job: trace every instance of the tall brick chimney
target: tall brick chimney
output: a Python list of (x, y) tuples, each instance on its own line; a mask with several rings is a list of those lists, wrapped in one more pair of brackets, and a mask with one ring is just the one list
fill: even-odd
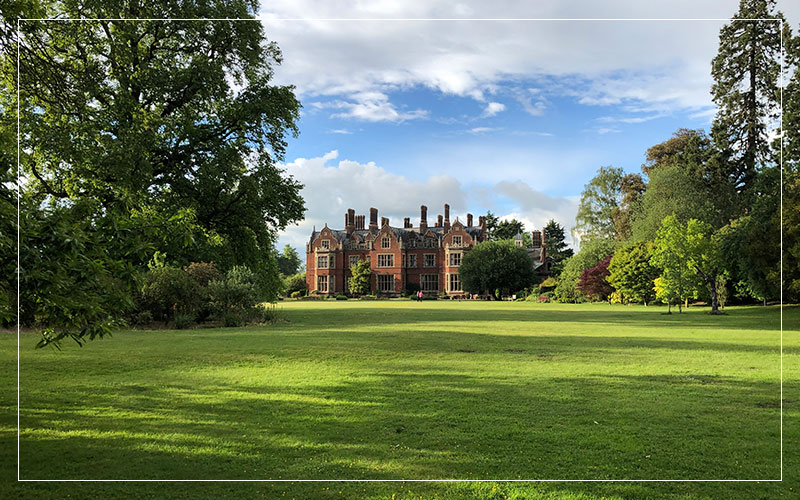
[(404, 219), (404, 223), (403, 227), (405, 228), (409, 228), (413, 226), (411, 226), (410, 217), (405, 217)]
[(444, 204), (444, 227), (445, 229), (449, 229), (450, 225), (450, 208), (449, 204)]
[(545, 230), (544, 227), (541, 231), (542, 250), (541, 253), (541, 262), (544, 263), (546, 258), (546, 243)]
[(427, 208), (425, 205), (421, 205), (420, 210), (420, 234), (424, 234), (427, 230)]
[(532, 244), (533, 248), (541, 248), (542, 246), (542, 232), (535, 230), (533, 230), (531, 234), (532, 238)]
[(358, 230), (362, 230), (364, 229), (365, 221), (365, 216), (363, 215), (357, 215), (356, 218), (356, 229)]
[(346, 234), (352, 234), (355, 229), (355, 212), (352, 208), (347, 210), (345, 224)]
[(441, 214), (440, 213), (437, 217), (437, 220), (436, 227), (442, 227), (443, 223), (443, 218)]
[(381, 227), (382, 227), (389, 224), (389, 218), (383, 217), (381, 217)]
[(468, 213), (467, 216), (467, 227), (472, 227), (473, 223), (473, 215), (470, 213)]
[(378, 209), (376, 208), (370, 208), (370, 218), (369, 229), (372, 230), (378, 229)]

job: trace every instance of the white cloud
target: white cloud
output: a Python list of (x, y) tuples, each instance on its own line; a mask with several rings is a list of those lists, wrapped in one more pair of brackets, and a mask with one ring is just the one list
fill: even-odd
[(334, 134), (346, 135), (350, 135), (354, 133), (346, 129), (334, 129), (329, 131), (329, 133)]
[(348, 208), (354, 208), (358, 214), (365, 214), (368, 225), (370, 207), (379, 208), (379, 217), (389, 217), (392, 225), (401, 226), (403, 217), (409, 217), (418, 225), (420, 204), (428, 206), (428, 222), (435, 221), (437, 214), (443, 213), (442, 205), (447, 202), (451, 207), (451, 221), (458, 217), (463, 221), (468, 210), (476, 216), (483, 214), (489, 209), (496, 213), (503, 212), (502, 207), (508, 207), (506, 216), (524, 220), (530, 229), (543, 227), (551, 217), (567, 227), (571, 227), (577, 208), (577, 199), (547, 195), (531, 188), (525, 181), (518, 180), (466, 186), (451, 175), (433, 175), (422, 181), (412, 180), (402, 175), (393, 174), (372, 162), (363, 163), (350, 160), (339, 160), (338, 150), (333, 150), (318, 158), (298, 158), (284, 165), (286, 172), (304, 185), (301, 194), (305, 200), (307, 210), (304, 220), (299, 225), (290, 227), (280, 235), (280, 245), (289, 244), (302, 251), (314, 225), (318, 229), (326, 224), (335, 229), (344, 228), (343, 216)]
[(436, 214), (441, 212), (439, 204), (447, 203), (451, 205), (452, 219), (466, 212), (468, 194), (457, 179), (449, 175), (433, 175), (422, 181), (413, 181), (401, 175), (393, 174), (372, 162), (363, 163), (345, 159), (329, 166), (328, 162), (338, 159), (339, 153), (335, 150), (315, 158), (299, 158), (283, 166), (286, 172), (304, 185), (301, 194), (305, 200), (307, 210), (304, 221), (300, 225), (288, 228), (281, 236), (281, 245), (288, 243), (300, 249), (304, 247), (315, 224), (318, 230), (326, 223), (331, 227), (341, 229), (343, 225), (343, 216), (348, 208), (354, 208), (358, 214), (366, 215), (368, 224), (370, 207), (379, 208), (379, 217), (389, 217), (393, 225), (402, 225), (402, 218), (410, 217), (417, 222), (419, 215), (419, 205), (429, 206), (428, 220), (435, 220)]
[(482, 117), (491, 117), (505, 110), (507, 108), (504, 104), (497, 102), (489, 102), (485, 108)]
[(471, 129), (470, 128), (469, 133), (474, 134), (481, 134), (496, 131), (501, 130), (501, 128), (491, 127), (475, 127)]
[(419, 109), (410, 111), (398, 110), (396, 106), (390, 102), (388, 96), (381, 92), (373, 91), (357, 92), (351, 96), (352, 101), (338, 100), (326, 102), (312, 102), (311, 106), (316, 109), (334, 109), (342, 111), (330, 115), (334, 117), (354, 118), (358, 120), (370, 122), (401, 122), (414, 119), (425, 118), (429, 112)]
[[(676, 0), (667, 4), (627, 0), (552, 2), (409, 1), (393, 3), (308, 0), (275, 0), (264, 4), (261, 13), (269, 39), (277, 41), (284, 53), (284, 64), (275, 70), (278, 82), (296, 84), (301, 96), (338, 96), (352, 102), (354, 95), (365, 92), (387, 92), (421, 86), (483, 102), (502, 85), (538, 77), (554, 77), (562, 80), (559, 85), (543, 87), (543, 93), (571, 92), (586, 105), (632, 103), (650, 104), (660, 109), (697, 109), (710, 106), (710, 62), (716, 52), (719, 29), (724, 21), (422, 21), (408, 20), (462, 17), (489, 18), (680, 18), (691, 12), (694, 18), (730, 18), (738, 6), (731, 0)], [(344, 116), (398, 119), (392, 113), (376, 112), (368, 106)], [(332, 21), (269, 21), (276, 18), (399, 19), (407, 20)], [(527, 112), (542, 114), (540, 101), (526, 97), (521, 101)], [(797, 18), (798, 6), (780, 5), (791, 21)]]

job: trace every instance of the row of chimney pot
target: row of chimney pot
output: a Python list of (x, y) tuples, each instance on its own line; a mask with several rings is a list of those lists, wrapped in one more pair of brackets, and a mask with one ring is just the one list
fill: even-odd
[[(348, 234), (352, 233), (355, 230), (364, 230), (365, 215), (355, 215), (354, 209), (348, 209), (345, 215), (345, 228)], [(450, 228), (450, 208), (449, 204), (444, 204), (444, 216), (438, 215), (435, 227), (439, 227)], [(427, 207), (423, 204), (420, 208), (420, 232), (424, 232), (427, 228)], [(370, 208), (370, 217), (369, 230), (378, 229), (378, 208)], [(404, 228), (413, 228), (410, 217), (405, 217), (403, 225)], [(467, 227), (473, 227), (473, 214), (467, 214)], [(390, 219), (383, 217), (381, 219), (381, 226), (388, 224)], [(485, 217), (479, 215), (479, 227), (485, 223)]]

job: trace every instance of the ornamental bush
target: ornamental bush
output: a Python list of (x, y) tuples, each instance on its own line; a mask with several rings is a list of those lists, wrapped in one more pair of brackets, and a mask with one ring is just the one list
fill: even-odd
[(202, 303), (202, 297), (201, 288), (196, 281), (180, 268), (164, 265), (152, 267), (146, 274), (141, 290), (141, 297), (143, 309), (150, 311), (153, 318), (163, 321), (167, 321), (174, 318), (176, 314), (195, 314)]

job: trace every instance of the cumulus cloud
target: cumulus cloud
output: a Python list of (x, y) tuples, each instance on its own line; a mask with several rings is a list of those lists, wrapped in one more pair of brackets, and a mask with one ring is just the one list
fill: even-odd
[[(342, 116), (398, 119), (406, 112), (395, 110), (399, 115), (371, 109), (365, 93), (393, 91), (421, 86), (448, 94), (470, 97), (483, 103), (503, 85), (533, 77), (558, 77), (558, 85), (548, 85), (543, 92), (571, 92), (585, 105), (638, 103), (660, 108), (680, 108), (699, 111), (710, 106), (710, 62), (716, 50), (719, 27), (736, 11), (736, 3), (729, 0), (706, 1), (676, 0), (667, 4), (626, 0), (524, 3), (514, 2), (431, 2), (416, 0), (395, 3), (306, 0), (276, 0), (265, 3), (260, 14), (268, 36), (279, 43), (285, 56), (283, 65), (275, 70), (278, 81), (296, 85), (301, 96), (338, 96), (363, 106)], [(693, 17), (718, 20), (694, 21), (438, 21), (434, 19), (461, 17), (498, 19), (565, 18), (684, 18), (689, 11)], [(542, 114), (543, 102), (527, 97), (521, 99), (519, 105), (531, 114)], [(790, 20), (797, 19), (799, 6), (780, 5)]]
[(333, 163), (328, 163), (338, 159), (339, 153), (335, 150), (315, 158), (299, 158), (282, 166), (286, 172), (304, 185), (301, 194), (305, 199), (307, 211), (304, 220), (300, 225), (288, 228), (281, 236), (281, 241), (303, 249), (313, 227), (322, 228), (326, 223), (335, 228), (343, 228), (343, 215), (348, 208), (354, 208), (357, 213), (366, 215), (368, 222), (370, 206), (378, 208), (382, 217), (389, 217), (393, 225), (401, 225), (403, 217), (412, 217), (415, 221), (419, 216), (419, 205), (429, 206), (429, 220), (435, 217), (440, 204), (449, 203), (454, 217), (466, 211), (468, 194), (459, 181), (450, 175), (433, 175), (422, 181), (415, 181), (390, 172), (372, 162), (362, 163), (346, 159)]
[(577, 208), (577, 200), (569, 197), (550, 196), (536, 190), (522, 180), (506, 181), (482, 185), (465, 185), (451, 175), (433, 175), (423, 180), (412, 180), (402, 175), (395, 174), (372, 162), (363, 163), (339, 158), (339, 152), (335, 150), (314, 158), (298, 158), (282, 166), (288, 174), (304, 184), (301, 194), (305, 199), (307, 211), (304, 220), (299, 225), (290, 227), (280, 235), (280, 246), (287, 243), (302, 251), (314, 226), (319, 229), (327, 223), (332, 228), (343, 229), (343, 218), (347, 208), (354, 208), (358, 214), (366, 215), (368, 224), (370, 206), (379, 208), (379, 217), (389, 217), (392, 225), (401, 226), (403, 217), (411, 217), (414, 224), (418, 223), (420, 204), (428, 206), (428, 221), (433, 221), (442, 210), (442, 205), (447, 202), (451, 207), (451, 221), (457, 217), (464, 222), (467, 211), (477, 216), (490, 210), (507, 218), (516, 218), (523, 221), (529, 229), (543, 227), (551, 217), (568, 227), (572, 225)]
[(489, 102), (485, 108), (482, 117), (491, 117), (505, 110), (507, 108), (504, 104), (497, 102)]
[(389, 101), (389, 97), (382, 92), (370, 91), (357, 93), (352, 96), (352, 100), (338, 100), (326, 102), (312, 102), (311, 107), (318, 109), (330, 109), (341, 110), (330, 115), (334, 117), (354, 118), (358, 120), (370, 122), (398, 122), (427, 117), (428, 111), (419, 109), (408, 111), (398, 110), (396, 106)]

